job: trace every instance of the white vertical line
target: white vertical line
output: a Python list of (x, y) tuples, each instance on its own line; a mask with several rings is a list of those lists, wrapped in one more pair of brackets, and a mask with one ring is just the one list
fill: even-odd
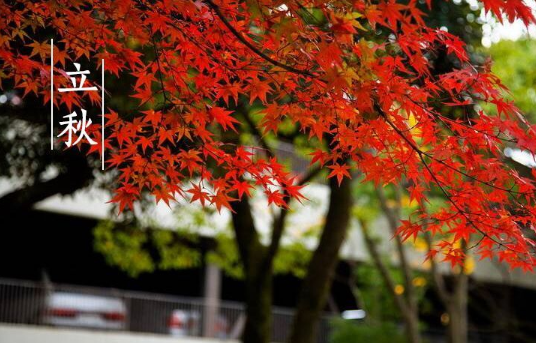
[(51, 121), (50, 142), (51, 150), (53, 150), (53, 139), (54, 117), (53, 110), (54, 112), (53, 106), (54, 108), (53, 98), (54, 100), (53, 93), (53, 72), (54, 60), (53, 51), (54, 43), (52, 38), (51, 41), (51, 49), (50, 47), (51, 55), (51, 64), (50, 75), (51, 81), (50, 92), (51, 92), (50, 96), (51, 112)]
[(101, 121), (101, 139), (102, 149), (101, 160), (102, 170), (104, 170), (104, 154), (105, 150), (104, 141), (105, 141), (104, 136), (104, 129), (105, 123), (104, 110), (105, 112), (104, 98), (105, 88), (104, 83), (104, 79), (105, 63), (103, 58), (102, 60), (102, 68), (101, 89), (101, 110), (102, 114)]

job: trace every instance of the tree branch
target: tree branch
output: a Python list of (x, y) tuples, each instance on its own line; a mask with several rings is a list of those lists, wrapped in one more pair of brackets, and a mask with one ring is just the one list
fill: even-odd
[(236, 38), (256, 54), (265, 60), (272, 64), (290, 72), (308, 76), (313, 77), (315, 76), (313, 74), (305, 70), (301, 70), (285, 64), (273, 59), (264, 53), (252, 44), (241, 35), (229, 22), (225, 17), (218, 6), (211, 0), (203, 0), (214, 12), (220, 19), (223, 23)]
[(351, 180), (345, 177), (339, 187), (336, 179), (332, 177), (329, 181), (331, 191), (329, 201), (329, 207), (319, 243), (309, 263), (307, 274), (302, 283), (302, 287), (299, 297), (295, 315), (292, 325), (291, 333), (288, 340), (290, 342), (309, 343), (314, 341), (318, 320), (326, 302), (333, 276), (335, 267), (339, 257), (339, 251), (346, 235), (350, 219), (350, 211), (352, 202), (351, 189)]
[(243, 115), (246, 122), (250, 128), (252, 132), (258, 139), (261, 146), (265, 151), (265, 152), (268, 156), (269, 157), (275, 157), (275, 153), (271, 147), (270, 147), (257, 127), (249, 115), (247, 109), (244, 109), (241, 111)]
[[(272, 235), (270, 243), (267, 254), (265, 258), (267, 262), (271, 263), (277, 252), (279, 248), (282, 235), (284, 231), (285, 225), (285, 220), (289, 210), (285, 208), (281, 208), (279, 213), (276, 217), (275, 215), (273, 220)], [(298, 183), (298, 185), (303, 185), (308, 182), (321, 172), (321, 168), (317, 167), (316, 168), (310, 169), (308, 174), (305, 175)]]
[(370, 235), (368, 231), (368, 226), (363, 220), (359, 219), (358, 220), (361, 227), (366, 245), (369, 252), (374, 263), (377, 267), (381, 275), (388, 290), (391, 294), (403, 316), (405, 313), (409, 313), (410, 308), (409, 304), (405, 298), (401, 295), (396, 293), (395, 286), (396, 288), (395, 282), (390, 272), (385, 264), (381, 258), (380, 254), (377, 249), (376, 244), (373, 239)]
[(88, 165), (84, 155), (79, 158), (75, 158), (75, 160), (71, 160), (66, 170), (54, 178), (46, 181), (38, 181), (33, 184), (6, 194), (0, 198), (0, 212), (9, 213), (31, 209), (34, 204), (47, 198), (57, 194), (66, 195), (71, 194), (83, 187), (92, 179), (92, 170)]
[(399, 225), (400, 221), (401, 202), (400, 189), (400, 185), (395, 185), (395, 189), (396, 205), (395, 210), (388, 205), (385, 193), (382, 187), (376, 187), (376, 192), (380, 201), (380, 206), (388, 219), (390, 230), (394, 236), (397, 250), (399, 256), (400, 264), (403, 274), (406, 290), (407, 299), (411, 308), (416, 308), (417, 304), (417, 301), (412, 281), (412, 271), (409, 265), (407, 255), (401, 239), (399, 235), (396, 235), (396, 231)]
[[(438, 295), (444, 304), (449, 304), (451, 296), (449, 292), (446, 287), (443, 276), (441, 274), (438, 269), (437, 263), (434, 257), (430, 257), (431, 269), (432, 276), (434, 283), (434, 287)], [(432, 239), (430, 233), (425, 232), (424, 236), (429, 250), (430, 251), (432, 247)]]

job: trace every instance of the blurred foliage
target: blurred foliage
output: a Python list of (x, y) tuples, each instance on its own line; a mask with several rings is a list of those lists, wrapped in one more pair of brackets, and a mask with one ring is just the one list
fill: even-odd
[[(107, 263), (122, 270), (132, 277), (158, 269), (162, 270), (194, 268), (199, 267), (203, 264), (202, 255), (206, 250), (206, 262), (213, 263), (219, 266), (228, 276), (239, 279), (244, 277), (240, 256), (230, 227), (219, 231), (215, 226), (211, 217), (213, 210), (192, 205), (185, 205), (177, 209), (175, 215), (180, 226), (173, 229), (159, 227), (153, 219), (141, 223), (138, 217), (129, 217), (129, 221), (117, 222), (109, 220), (101, 221), (94, 229), (94, 249), (103, 255)], [(304, 278), (311, 255), (310, 250), (299, 240), (282, 245), (274, 261), (274, 274), (291, 274), (300, 278)], [(216, 233), (211, 238), (205, 238), (205, 242), (213, 240), (214, 244), (202, 244), (200, 231), (204, 228)]]
[[(193, 233), (193, 229), (205, 224), (205, 216), (202, 210), (183, 209), (188, 213), (188, 220), (181, 220), (181, 227), (171, 230), (157, 228), (152, 221), (148, 223), (140, 223), (136, 218), (132, 217), (127, 221), (119, 222), (108, 220), (101, 221), (93, 230), (94, 240), (94, 249), (103, 255), (108, 264), (117, 267), (133, 277), (137, 277), (141, 273), (151, 272), (157, 269), (165, 270), (174, 269), (193, 268), (201, 265), (201, 256), (199, 236)], [(178, 211), (178, 215), (184, 218), (182, 211)]]
[[(354, 293), (358, 300), (358, 304), (366, 313), (364, 324), (351, 328), (345, 328), (345, 330), (361, 330), (367, 335), (380, 335), (384, 326), (395, 327), (395, 323), (401, 322), (401, 316), (395, 300), (377, 266), (371, 261), (356, 265), (353, 271), (355, 283)], [(379, 231), (379, 224), (385, 222), (377, 220), (385, 215), (381, 208), (380, 201), (377, 191), (377, 186), (370, 182), (356, 182), (353, 187), (354, 201), (353, 215), (359, 222), (367, 227), (371, 238), (383, 255), (381, 257), (384, 264), (387, 268), (395, 285), (395, 292), (400, 295), (406, 291), (403, 271), (393, 263), (393, 255), (395, 250), (394, 242), (390, 242), (388, 254), (381, 247), (393, 237), (383, 229)], [(412, 270), (412, 284), (418, 303), (420, 313), (427, 313), (432, 311), (432, 305), (425, 296), (430, 284), (430, 276), (426, 271)], [(417, 208), (417, 202), (411, 200), (406, 192), (400, 192), (400, 203), (396, 199), (396, 189), (392, 185), (382, 187), (386, 200), (386, 205), (392, 209), (400, 205), (400, 218), (408, 218)], [(439, 197), (434, 196), (429, 198), (429, 207), (431, 211), (437, 210), (445, 202)], [(408, 240), (403, 244), (409, 248), (418, 250), (417, 242), (422, 243), (422, 239), (417, 241)], [(397, 330), (398, 334), (404, 342), (405, 338)], [(381, 335), (377, 340), (383, 342)], [(394, 258), (398, 260), (398, 254)]]
[[(361, 264), (355, 270), (361, 305), (367, 314), (366, 319), (366, 323), (372, 325), (379, 325), (387, 323), (394, 323), (400, 321), (400, 315), (398, 311), (392, 295), (387, 288), (379, 271), (374, 264)], [(422, 314), (431, 311), (431, 304), (426, 300), (425, 295), (429, 285), (426, 274), (421, 272), (414, 272), (412, 281)], [(396, 292), (400, 294), (404, 294), (404, 277), (400, 269), (389, 264), (387, 264), (392, 277), (396, 285)]]
[[(353, 185), (354, 206), (352, 210), (353, 215), (361, 221), (371, 224), (383, 214), (380, 205), (380, 201), (376, 192), (376, 187), (382, 187), (387, 199), (387, 206), (392, 207), (397, 206), (395, 199), (395, 190), (393, 185), (381, 186), (377, 186), (372, 182), (364, 182), (359, 177)], [(446, 206), (446, 202), (442, 194), (439, 189), (432, 189), (426, 203), (427, 209), (431, 214)], [(413, 214), (418, 209), (418, 205), (417, 201), (411, 199), (407, 192), (403, 191), (400, 198), (401, 214), (402, 219), (407, 218)], [(402, 185), (403, 188), (409, 185)], [(371, 236), (375, 237), (374, 232)]]
[(215, 238), (218, 243), (216, 249), (208, 252), (207, 255), (207, 262), (219, 265), (228, 276), (237, 279), (242, 279), (244, 276), (238, 250), (234, 239), (229, 234), (221, 233), (216, 236)]
[(294, 243), (287, 245), (281, 247), (274, 261), (274, 272), (277, 274), (291, 274), (299, 278), (304, 278), (306, 275), (307, 269), (312, 253), (305, 245), (295, 241)]
[[(476, 47), (480, 46), (482, 35), (481, 25), (483, 24), (480, 18), (481, 8), (473, 6), (465, 1), (453, 1), (433, 0), (431, 3), (432, 9), (427, 17), (426, 22), (429, 27), (446, 29), (451, 33), (459, 37), (467, 44), (468, 51), (471, 53), (477, 52)], [(422, 11), (428, 12), (425, 1), (421, 0), (420, 1)]]
[(404, 336), (395, 324), (390, 323), (376, 324), (368, 325), (370, 324), (357, 323), (353, 321), (340, 319), (337, 319), (331, 322), (332, 330), (329, 339), (329, 343), (354, 343), (359, 342), (382, 343), (405, 343), (406, 341)]
[(491, 46), (488, 51), (493, 61), (492, 71), (499, 76), (502, 81), (509, 89), (511, 93), (509, 97), (514, 100), (519, 109), (528, 117), (531, 122), (536, 122), (536, 40), (526, 39), (516, 41), (504, 40)]
[(187, 238), (188, 242), (197, 242), (197, 238), (189, 233), (179, 233), (167, 230), (153, 230), (152, 235), (153, 243), (157, 250), (160, 257), (158, 268), (163, 270), (191, 268), (199, 266), (201, 261), (199, 249), (190, 247), (179, 241), (178, 236), (182, 239)]
[[(296, 242), (290, 244), (281, 246), (274, 261), (274, 274), (291, 274), (299, 278), (303, 278), (306, 274), (307, 268), (311, 255), (311, 251), (303, 244)], [(217, 246), (214, 250), (209, 251), (207, 255), (207, 261), (215, 264), (221, 267), (228, 276), (238, 279), (244, 278), (243, 270), (235, 240), (228, 234), (223, 233), (216, 236)]]
[(117, 266), (131, 276), (134, 277), (144, 272), (151, 272), (155, 268), (153, 260), (148, 252), (141, 248), (149, 241), (147, 231), (138, 230), (134, 228), (130, 228), (120, 229), (113, 221), (101, 221), (94, 229), (94, 248), (104, 256), (106, 261), (109, 265)]
[[(20, 181), (29, 184), (34, 182), (34, 176), (43, 174), (49, 166), (53, 163), (49, 147), (42, 143), (47, 141), (42, 137), (49, 134), (44, 126), (38, 126), (23, 120), (15, 119), (2, 115), (0, 118), (0, 176), (10, 177), (17, 176)], [(9, 104), (0, 106), (0, 112), (5, 113)]]
[(173, 231), (144, 229), (134, 226), (120, 224), (107, 220), (99, 223), (94, 229), (94, 247), (96, 251), (102, 254), (108, 264), (119, 268), (132, 277), (136, 277), (142, 273), (151, 272), (158, 268), (164, 270), (196, 267), (200, 265), (201, 259), (199, 250), (195, 247), (196, 239), (187, 235), (182, 235)]
[[(480, 17), (481, 7), (475, 4), (471, 5), (467, 1), (461, 0), (448, 1), (440, 0), (418, 0), (418, 8), (427, 15), (424, 17), (427, 27), (446, 30), (451, 33), (459, 37), (468, 44), (468, 50), (471, 55), (476, 51), (475, 47), (479, 45), (482, 37), (482, 32), (480, 28), (482, 24)], [(392, 32), (381, 27), (377, 27), (373, 30), (368, 30), (362, 33), (367, 40), (385, 40)], [(449, 65), (455, 63), (455, 59), (449, 56)], [(368, 22), (362, 19), (361, 24), (368, 27)], [(439, 56), (430, 56), (430, 61), (435, 59)], [(397, 1), (400, 3), (406, 3), (406, 1)], [(442, 57), (440, 57), (441, 63), (444, 63)]]

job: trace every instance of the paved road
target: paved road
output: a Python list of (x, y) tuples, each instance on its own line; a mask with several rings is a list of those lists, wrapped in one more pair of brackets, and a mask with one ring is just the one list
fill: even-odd
[(29, 325), (16, 325), (0, 324), (0, 343), (98, 343), (194, 343), (237, 343), (232, 341), (224, 341), (200, 338), (188, 338), (168, 337), (159, 335), (116, 332), (91, 331), (87, 330), (44, 327), (33, 326)]

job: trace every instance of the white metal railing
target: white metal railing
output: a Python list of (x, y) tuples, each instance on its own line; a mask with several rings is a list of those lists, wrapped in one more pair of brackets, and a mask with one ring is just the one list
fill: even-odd
[[(238, 339), (245, 320), (244, 304), (222, 300), (217, 304), (208, 304), (201, 298), (194, 298), (112, 289), (57, 284), (0, 278), (0, 322), (9, 323), (74, 327), (84, 327), (94, 329), (154, 333), (177, 336), (215, 337), (222, 339)], [(284, 342), (289, 332), (293, 315), (290, 309), (274, 308), (272, 314), (272, 342)], [(326, 343), (328, 339), (328, 316), (322, 319), (320, 325), (318, 343)]]

